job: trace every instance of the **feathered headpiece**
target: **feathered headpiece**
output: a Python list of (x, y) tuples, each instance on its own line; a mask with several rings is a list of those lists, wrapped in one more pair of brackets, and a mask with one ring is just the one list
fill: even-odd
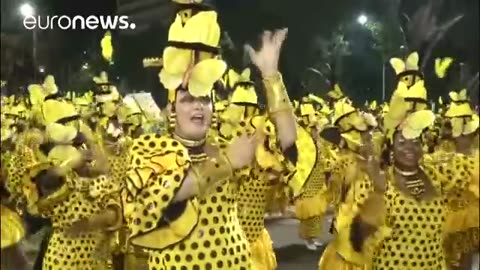
[(470, 100), (467, 89), (471, 89), (473, 84), (478, 83), (478, 73), (474, 76), (469, 75), (468, 70), (465, 65), (461, 65), (458, 73), (456, 82), (451, 87), (455, 89), (462, 89), (457, 91), (450, 91), (449, 96), (451, 101), (447, 110), (445, 113), (445, 117), (449, 118), (452, 128), (452, 136), (455, 138), (464, 135), (468, 135), (477, 131), (479, 126), (479, 119), (477, 114), (473, 110), (470, 104)]
[[(424, 78), (423, 71), (430, 58), (431, 53), (436, 44), (441, 40), (450, 28), (462, 19), (463, 15), (457, 16), (447, 21), (442, 24), (438, 24), (437, 14), (443, 1), (430, 0), (415, 12), (411, 19), (408, 20), (406, 27), (406, 44), (404, 44), (405, 51), (409, 53), (402, 58), (393, 58), (389, 61), (397, 75), (398, 81), (405, 83), (407, 87), (411, 87)], [(437, 74), (444, 75), (443, 74), (451, 63), (453, 59), (440, 59), (436, 61), (436, 68)]]
[(160, 73), (160, 80), (166, 89), (173, 92), (179, 89), (188, 90), (192, 96), (198, 97), (203, 96), (210, 96), (215, 82), (221, 78), (227, 67), (225, 62), (218, 58), (219, 50), (220, 28), (217, 22), (217, 13), (214, 11), (201, 11), (194, 15), (184, 24), (179, 14), (177, 14), (176, 19), (170, 27), (167, 46), (163, 53), (163, 67)]

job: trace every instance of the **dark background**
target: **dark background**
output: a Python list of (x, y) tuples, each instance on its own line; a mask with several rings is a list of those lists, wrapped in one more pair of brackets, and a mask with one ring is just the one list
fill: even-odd
[[(392, 8), (392, 0), (344, 0), (328, 1), (306, 0), (216, 0), (215, 4), (219, 13), (222, 30), (230, 36), (237, 50), (227, 52), (227, 60), (240, 68), (243, 54), (241, 50), (244, 43), (256, 44), (257, 39), (262, 30), (283, 27), (289, 27), (288, 38), (282, 53), (281, 69), (292, 97), (298, 97), (308, 92), (322, 94), (327, 90), (318, 83), (318, 76), (304, 71), (310, 67), (320, 67), (325, 61), (325, 53), (320, 50), (323, 44), (339, 34), (349, 43), (349, 53), (337, 57), (336, 79), (341, 82), (345, 92), (361, 104), (367, 99), (381, 99), (382, 79), (382, 63), (392, 56), (401, 54), (399, 34), (400, 12), (410, 16), (425, 0), (402, 0), (398, 11)], [(104, 69), (109, 71), (111, 79), (115, 81), (122, 92), (145, 91), (160, 91), (157, 87), (153, 88), (152, 81), (157, 81), (156, 71), (147, 71), (141, 67), (143, 57), (161, 56), (169, 25), (175, 13), (169, 0), (111, 0), (93, 1), (31, 0), (40, 15), (102, 15), (121, 14), (130, 15), (130, 20), (138, 24), (135, 31), (114, 32), (114, 66), (106, 66), (100, 55), (100, 41), (105, 31), (67, 31), (57, 30), (37, 32), (37, 63), (46, 67), (46, 73), (54, 74), (60, 89), (84, 91), (91, 85), (91, 76)], [(8, 78), (11, 89), (34, 81), (31, 55), (32, 47), (32, 34), (23, 28), (18, 8), (21, 2), (12, 0), (2, 0), (2, 80)], [(474, 71), (478, 71), (479, 51), (479, 0), (445, 0), (439, 19), (444, 20), (458, 14), (466, 15), (435, 48), (431, 61), (436, 57), (451, 56), (470, 65)], [(389, 34), (388, 54), (375, 49), (376, 42), (370, 31), (357, 23), (355, 18), (364, 13), (369, 19), (383, 25)], [(386, 64), (386, 92), (387, 99), (394, 88), (393, 70)], [(442, 95), (446, 96), (448, 90), (443, 84), (433, 83), (430, 92), (432, 98)], [(88, 70), (80, 69), (87, 61), (92, 68)], [(302, 80), (310, 82), (306, 89), (301, 87)], [(44, 75), (37, 73), (37, 81)]]

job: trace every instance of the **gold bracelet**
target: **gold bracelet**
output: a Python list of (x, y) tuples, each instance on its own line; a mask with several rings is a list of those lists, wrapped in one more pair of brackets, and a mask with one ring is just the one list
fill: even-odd
[(271, 115), (276, 113), (283, 112), (293, 112), (293, 107), (291, 103), (285, 86), (283, 82), (282, 76), (280, 72), (275, 73), (277, 74), (264, 78), (263, 81), (266, 90), (266, 94), (268, 106), (268, 111)]

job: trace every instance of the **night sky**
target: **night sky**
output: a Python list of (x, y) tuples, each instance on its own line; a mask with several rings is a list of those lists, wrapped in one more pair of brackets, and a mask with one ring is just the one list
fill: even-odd
[[(356, 16), (363, 13), (374, 19), (383, 12), (383, 5), (389, 0), (338, 0), (334, 1), (300, 0), (295, 1), (281, 0), (218, 0), (216, 4), (219, 12), (222, 30), (227, 31), (237, 47), (241, 48), (244, 42), (254, 43), (262, 29), (270, 29), (278, 27), (289, 27), (289, 35), (281, 58), (281, 68), (292, 95), (297, 96), (303, 94), (299, 87), (299, 79), (304, 70), (316, 62), (312, 57), (312, 43), (317, 36), (328, 38), (333, 30), (341, 23), (355, 23)], [(146, 73), (141, 66), (141, 58), (149, 56), (161, 56), (167, 32), (166, 27), (158, 26), (145, 33), (125, 36), (115, 33), (114, 45), (117, 52), (115, 66), (109, 71), (116, 76), (121, 76), (123, 87), (127, 89), (141, 89), (145, 87)], [(344, 59), (345, 71), (347, 75), (344, 79), (347, 93), (362, 103), (364, 98), (380, 98), (382, 61), (379, 54), (371, 48), (371, 39), (368, 32), (360, 29), (349, 36), (352, 54)], [(466, 61), (478, 71), (479, 62), (479, 0), (446, 0), (440, 19), (449, 18), (455, 14), (464, 13), (465, 17), (436, 48), (435, 56), (453, 56), (462, 61)], [(96, 53), (103, 31), (64, 31), (60, 36), (54, 56), (64, 61), (81, 64), (83, 51), (87, 49), (91, 53)], [(116, 10), (116, 0), (103, 0), (99, 1), (89, 0), (75, 1), (53, 0), (33, 0), (33, 3), (42, 9), (42, 13), (69, 15), (105, 15), (114, 14)], [(402, 2), (402, 10), (409, 15), (424, 1), (415, 0), (407, 0)], [(18, 1), (2, 0), (2, 16), (5, 6), (18, 5)], [(392, 69), (387, 68), (387, 76), (391, 82), (393, 76)], [(4, 21), (2, 17), (2, 32), (4, 29)], [(443, 94), (437, 92), (433, 95)]]

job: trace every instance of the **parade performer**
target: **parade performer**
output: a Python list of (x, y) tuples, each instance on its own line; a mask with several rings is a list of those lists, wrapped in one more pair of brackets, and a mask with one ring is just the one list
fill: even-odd
[[(450, 267), (458, 269), (463, 269), (472, 265), (472, 257), (475, 252), (478, 252), (479, 234), (479, 200), (469, 192), (459, 192), (448, 195), (448, 206), (445, 229), (447, 234), (444, 244), (448, 262)], [(452, 140), (455, 147), (455, 151), (444, 151), (445, 155), (457, 152), (472, 157), (478, 157), (478, 129), (479, 123), (478, 116), (472, 109), (467, 94), (467, 90), (471, 84), (471, 77), (458, 76), (457, 81), (455, 88), (462, 89), (458, 92), (453, 91), (449, 93), (451, 102), (444, 115), (445, 120), (448, 121)]]
[[(309, 155), (308, 159), (313, 169), (306, 176), (306, 182), (299, 193), (293, 198), (295, 206), (295, 215), (300, 220), (299, 231), (300, 238), (304, 239), (306, 247), (311, 250), (315, 250), (323, 244), (318, 240), (322, 232), (323, 218), (328, 206), (324, 198), (326, 189), (325, 182), (325, 173), (324, 168), (327, 155), (324, 153), (327, 148), (323, 142), (319, 139), (317, 134), (329, 121), (327, 117), (316, 112), (312, 100), (305, 96), (300, 103), (297, 112), (300, 128), (307, 134), (302, 141), (304, 141), (309, 137), (311, 141), (315, 138), (313, 149), (307, 151)], [(307, 143), (302, 149), (306, 147), (309, 149)]]
[(27, 210), (33, 215), (40, 216), (51, 220), (53, 229), (43, 261), (43, 269), (101, 269), (105, 263), (97, 259), (99, 252), (109, 252), (97, 250), (105, 232), (115, 230), (121, 222), (121, 216), (120, 205), (113, 194), (119, 191), (117, 186), (104, 175), (96, 175), (94, 156), (87, 151), (91, 142), (87, 142), (81, 131), (82, 126), (79, 122), (79, 116), (73, 105), (66, 101), (48, 100), (42, 104), (43, 120), (45, 127), (43, 138), (38, 144), (31, 147), (25, 147), (23, 154), (23, 159), (26, 163), (26, 172), (23, 176), (22, 189), (27, 199)]
[[(264, 223), (268, 192), (277, 186), (284, 187), (298, 193), (307, 177), (299, 172), (308, 170), (304, 153), (312, 152), (314, 148), (314, 141), (310, 138), (309, 144), (298, 145), (299, 137), (308, 133), (297, 128), (297, 140), (296, 147), (306, 151), (297, 155), (296, 169), (284, 165), (284, 154), (271, 151), (276, 146), (268, 146), (269, 142), (285, 141), (285, 138), (277, 138), (274, 125), (270, 119), (268, 113), (260, 110), (254, 84), (250, 79), (250, 69), (246, 68), (240, 75), (231, 69), (227, 72), (226, 87), (233, 90), (228, 105), (219, 117), (218, 130), (219, 140), (228, 141), (235, 137), (237, 133), (251, 132), (263, 132), (266, 136), (267, 144), (256, 149), (256, 162), (252, 170), (245, 170), (243, 179), (236, 199), (238, 203), (238, 218), (247, 239), (250, 245), (254, 269), (263, 270), (277, 269), (276, 259), (269, 234)], [(293, 170), (298, 173), (294, 176), (290, 175)]]
[[(211, 93), (214, 83), (221, 78), (227, 66), (223, 61), (216, 58), (220, 30), (217, 24), (217, 14), (213, 11), (197, 11), (183, 23), (179, 14), (170, 28), (168, 45), (163, 54), (163, 68), (160, 74), (161, 82), (170, 92), (172, 131), (167, 135), (147, 134), (134, 141), (132, 149), (132, 163), (128, 173), (127, 186), (133, 211), (126, 214), (131, 230), (131, 244), (150, 249), (149, 269), (170, 269), (179, 265), (186, 269), (253, 269), (249, 246), (237, 217), (236, 196), (241, 179), (240, 169), (248, 168), (253, 160), (258, 143), (263, 144), (260, 132), (256, 134), (243, 134), (227, 146), (207, 137), (212, 117), (212, 98)], [(265, 32), (261, 51), (251, 52), (252, 58), (262, 73), (268, 101), (268, 110), (275, 122), (279, 137), (290, 139), (278, 142), (279, 150), (288, 149), (295, 141), (295, 126), (291, 127), (292, 114), (291, 107), (277, 67), (280, 49), (287, 31)]]

